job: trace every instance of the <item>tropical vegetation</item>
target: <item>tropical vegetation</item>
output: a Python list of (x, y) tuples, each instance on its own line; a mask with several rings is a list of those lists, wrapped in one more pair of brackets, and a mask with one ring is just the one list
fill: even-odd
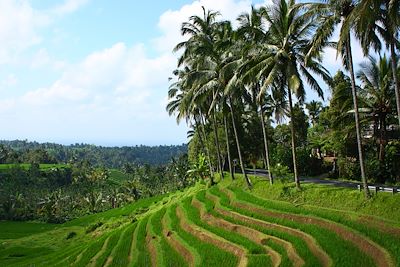
[[(223, 19), (219, 13), (204, 8), (201, 16), (192, 16), (182, 24), (181, 33), (186, 39), (174, 47), (179, 56), (173, 82), (169, 89), (170, 101), (166, 108), (170, 114), (177, 116), (178, 121), (185, 119), (191, 128), (189, 146), (189, 160), (194, 163), (202, 152), (207, 158), (211, 177), (223, 170), (228, 170), (234, 179), (233, 165), (238, 165), (249, 188), (253, 185), (246, 172), (246, 168), (264, 168), (268, 170), (271, 184), (274, 180), (273, 170), (280, 166), (287, 167), (292, 174), (296, 187), (300, 190), (300, 176), (327, 175), (332, 178), (361, 180), (365, 195), (369, 198), (368, 183), (399, 183), (400, 141), (400, 130), (396, 110), (397, 74), (399, 70), (395, 49), (391, 53), (390, 60), (383, 54), (376, 58), (372, 50), (380, 52), (383, 44), (396, 47), (397, 41), (397, 21), (398, 11), (397, 2), (392, 4), (374, 2), (330, 1), (310, 3), (297, 3), (292, 0), (276, 0), (273, 4), (252, 9), (237, 18), (237, 28), (233, 27), (233, 22)], [(329, 48), (335, 48), (343, 63), (343, 71), (339, 71), (332, 77), (323, 64), (324, 51)], [(351, 39), (357, 40), (363, 47), (366, 58), (356, 72), (352, 57)], [(306, 101), (310, 89), (315, 91), (323, 102), (316, 100)], [(324, 88), (329, 88), (329, 100), (324, 99)], [(337, 27), (339, 32), (338, 40), (331, 40)], [(379, 12), (369, 9), (373, 5), (379, 6)], [(375, 16), (365, 16), (361, 12)]]

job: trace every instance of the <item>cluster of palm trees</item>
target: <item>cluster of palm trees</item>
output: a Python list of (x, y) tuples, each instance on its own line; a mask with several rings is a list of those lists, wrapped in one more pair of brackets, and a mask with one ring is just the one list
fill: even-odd
[[(273, 180), (269, 157), (267, 124), (271, 115), (293, 117), (294, 95), (299, 103), (304, 103), (307, 85), (323, 99), (323, 90), (318, 82), (317, 77), (329, 85), (331, 81), (330, 73), (322, 64), (323, 50), (328, 47), (336, 48), (345, 68), (350, 74), (361, 174), (365, 195), (369, 196), (364, 167), (360, 123), (355, 76), (352, 56), (351, 37), (355, 36), (363, 48), (365, 55), (372, 49), (379, 52), (384, 44), (390, 49), (391, 69), (396, 70), (397, 64), (396, 51), (398, 47), (399, 1), (365, 0), (358, 1), (344, 0), (334, 0), (299, 4), (292, 0), (276, 0), (273, 4), (259, 8), (252, 7), (250, 12), (244, 13), (237, 18), (239, 26), (234, 30), (231, 21), (219, 20), (220, 13), (203, 9), (203, 16), (190, 16), (189, 21), (182, 24), (181, 33), (188, 39), (176, 45), (175, 52), (179, 52), (178, 67), (174, 72), (175, 81), (169, 88), (169, 102), (166, 108), (170, 115), (175, 114), (178, 121), (184, 119), (192, 125), (203, 145), (204, 152), (210, 163), (210, 149), (207, 145), (206, 124), (212, 125), (218, 162), (216, 168), (209, 166), (211, 174), (215, 168), (224, 176), (220, 149), (221, 145), (217, 133), (218, 125), (217, 116), (223, 118), (226, 139), (229, 140), (228, 121), (230, 120), (240, 165), (247, 184), (250, 188), (252, 184), (246, 174), (237, 130), (236, 111), (244, 105), (254, 106), (258, 113), (263, 133), (266, 163), (271, 184)], [(301, 188), (297, 169), (295, 127), (291, 122), (291, 139), (294, 179), (297, 187)], [(393, 80), (389, 84), (395, 87), (398, 117), (400, 122), (400, 102), (396, 71), (392, 71)], [(230, 172), (233, 177), (229, 146), (227, 141), (227, 153)], [(337, 43), (330, 40), (338, 27), (340, 33)], [(359, 78), (365, 83), (368, 79), (360, 73)]]

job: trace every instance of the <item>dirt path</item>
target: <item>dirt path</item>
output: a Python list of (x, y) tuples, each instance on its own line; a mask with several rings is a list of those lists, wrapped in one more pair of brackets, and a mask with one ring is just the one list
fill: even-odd
[(226, 189), (221, 189), (228, 195), (233, 206), (251, 211), (270, 217), (289, 220), (306, 224), (312, 224), (324, 228), (333, 232), (343, 239), (351, 242), (367, 255), (371, 256), (371, 257), (379, 267), (386, 267), (395, 266), (393, 260), (388, 252), (383, 248), (371, 240), (361, 234), (347, 228), (334, 222), (323, 219), (296, 214), (282, 213), (268, 210), (252, 205), (237, 201), (234, 201), (233, 192)]
[(183, 210), (180, 206), (177, 206), (176, 212), (177, 216), (180, 221), (180, 225), (182, 229), (198, 238), (199, 239), (205, 242), (210, 243), (218, 247), (223, 250), (227, 251), (233, 254), (238, 257), (239, 261), (238, 267), (246, 267), (248, 260), (246, 255), (246, 251), (240, 247), (229, 242), (201, 228), (196, 225), (188, 223)]
[(107, 259), (104, 265), (104, 267), (108, 267), (112, 262), (113, 260), (113, 256), (110, 255)]
[[(264, 235), (264, 238), (260, 240), (261, 244), (265, 245), (265, 244), (268, 239), (272, 240), (276, 243), (283, 247), (286, 251), (289, 259), (293, 264), (294, 267), (299, 267), (305, 264), (304, 260), (299, 256), (296, 250), (291, 243), (285, 240), (269, 235), (260, 233)], [(216, 204), (215, 211), (219, 213), (224, 216), (229, 217), (247, 224), (249, 220), (253, 220), (254, 219), (249, 217), (230, 211), (226, 210), (222, 208), (218, 197), (210, 194), (209, 195), (208, 191), (206, 196)], [(256, 225), (258, 224), (253, 222), (252, 225)]]
[[(312, 236), (297, 229), (292, 228), (252, 218), (245, 216), (235, 212), (231, 212), (231, 216), (232, 214), (235, 219), (240, 219), (244, 222), (257, 225), (263, 227), (280, 231), (285, 232), (298, 237), (304, 240), (313, 255), (318, 259), (322, 266), (332, 266), (332, 261), (328, 254), (323, 250), (317, 242)], [(248, 207), (249, 205), (239, 202), (233, 201), (232, 194), (231, 196), (229, 191), (222, 190), (227, 193), (230, 198), (231, 205), (254, 212), (258, 212), (258, 210), (252, 209), (252, 206)]]
[(99, 250), (97, 254), (91, 259), (88, 265), (88, 266), (93, 267), (94, 267), (98, 258), (103, 254), (106, 249), (108, 245), (109, 239), (110, 241), (110, 235), (105, 241), (101, 249), (102, 250)]
[[(274, 236), (264, 235), (268, 238), (260, 241), (264, 243), (269, 239), (273, 240), (276, 243), (285, 248), (287, 254), (289, 259), (293, 264), (294, 267), (299, 267), (305, 264), (304, 260), (300, 257), (296, 250), (291, 243), (287, 241)], [(263, 221), (257, 221), (257, 219), (251, 218), (241, 214), (223, 209), (217, 206), (215, 207), (215, 211), (227, 217), (229, 217), (242, 222), (246, 224), (257, 225), (270, 230), (270, 226), (265, 227)], [(218, 197), (213, 195), (207, 194), (207, 198), (208, 197), (215, 202), (219, 201)], [(285, 232), (283, 228), (283, 232)]]
[(200, 210), (202, 220), (212, 226), (224, 229), (233, 232), (237, 233), (261, 245), (265, 246), (265, 250), (266, 254), (270, 256), (271, 261), (274, 267), (279, 266), (281, 262), (281, 258), (280, 254), (276, 252), (276, 251), (269, 247), (264, 245), (263, 243), (267, 236), (251, 228), (246, 227), (241, 225), (237, 225), (216, 217), (208, 213), (206, 213), (202, 203), (195, 199), (193, 199), (192, 203), (196, 208)]
[(379, 231), (393, 235), (399, 238), (400, 238), (400, 228), (386, 224), (385, 222), (369, 216), (360, 216), (357, 221), (368, 226), (371, 226), (375, 228)]
[(87, 250), (89, 248), (85, 248), (76, 258), (73, 264), (77, 264), (81, 259), (83, 255)]
[(191, 267), (195, 266), (195, 260), (194, 256), (190, 251), (190, 250), (183, 245), (175, 238), (176, 234), (168, 227), (167, 218), (167, 213), (165, 213), (162, 220), (163, 234), (168, 243), (181, 255), (183, 256), (185, 260), (188, 264)]

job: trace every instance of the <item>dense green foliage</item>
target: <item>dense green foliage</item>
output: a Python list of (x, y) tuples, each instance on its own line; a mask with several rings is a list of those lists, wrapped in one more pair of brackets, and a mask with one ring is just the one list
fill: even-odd
[(142, 145), (138, 146), (108, 147), (85, 144), (63, 145), (51, 143), (45, 143), (31, 142), (24, 140), (6, 141), (1, 139), (0, 144), (0, 164), (5, 163), (66, 163), (78, 161), (87, 161), (94, 166), (103, 166), (109, 168), (122, 168), (124, 164), (130, 163), (143, 164), (160, 165), (167, 164), (173, 157), (177, 157), (187, 152), (187, 146), (184, 144), (180, 145), (162, 146), (146, 146)]
[[(397, 33), (389, 40), (379, 25), (384, 25), (389, 33), (394, 24), (398, 30), (398, 5), (386, 7), (387, 3), (351, 2), (333, 1), (299, 4), (294, 1), (278, 0), (266, 6), (252, 8), (250, 12), (241, 14), (237, 19), (238, 27), (234, 28), (232, 22), (221, 18), (220, 13), (203, 8), (203, 15), (190, 17), (181, 27), (181, 34), (187, 38), (173, 49), (181, 52), (168, 94), (170, 101), (166, 107), (170, 115), (175, 115), (178, 121), (185, 119), (190, 124), (189, 160), (195, 165), (200, 155), (204, 155), (208, 163), (211, 179), (214, 172), (223, 175), (221, 170), (229, 170), (232, 177), (235, 169), (240, 167), (249, 189), (252, 185), (245, 172), (245, 168), (266, 168), (270, 174), (270, 183), (273, 183), (274, 170), (287, 167), (294, 177), (296, 185), (300, 189), (299, 175), (308, 176), (324, 175), (362, 181), (365, 189), (367, 182), (396, 184), (400, 182), (400, 128), (396, 119), (396, 92), (398, 85), (394, 82), (398, 72), (396, 51), (391, 51), (392, 66), (388, 57), (384, 55), (376, 59), (367, 55), (373, 45), (379, 52), (383, 42), (392, 45), (398, 42)], [(335, 47), (349, 76), (340, 71), (333, 77), (323, 65), (325, 47)], [(367, 61), (361, 64), (358, 73), (354, 72), (350, 40), (353, 34), (361, 41)], [(322, 85), (318, 81), (322, 79), (330, 90), (331, 97), (326, 106), (321, 102), (314, 100), (306, 102), (306, 89), (312, 89), (324, 101)], [(335, 43), (330, 40), (336, 27), (341, 27), (339, 40)], [(379, 8), (378, 16), (368, 8), (375, 5)], [(371, 17), (370, 21), (362, 16), (357, 12), (367, 12)], [(376, 35), (384, 36), (381, 41)], [(392, 13), (386, 9), (396, 9)], [(368, 189), (364, 193), (369, 196)]]
[(37, 219), (54, 223), (61, 223), (86, 214), (98, 212), (122, 206), (142, 198), (166, 193), (181, 189), (193, 184), (197, 178), (188, 174), (189, 167), (186, 154), (177, 158), (173, 158), (170, 163), (163, 166), (158, 166), (131, 164), (125, 164), (123, 170), (99, 168), (93, 166), (87, 161), (65, 164), (0, 164), (0, 219), (15, 220), (28, 220)]

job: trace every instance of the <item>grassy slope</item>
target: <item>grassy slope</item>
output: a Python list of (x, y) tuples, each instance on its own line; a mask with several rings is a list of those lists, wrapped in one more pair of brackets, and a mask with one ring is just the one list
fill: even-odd
[(3, 239), (13, 239), (20, 238), (31, 235), (48, 231), (52, 230), (58, 227), (57, 225), (34, 222), (18, 222), (4, 221), (0, 221), (0, 240)]
[(109, 170), (110, 174), (108, 181), (109, 183), (117, 185), (121, 185), (122, 184), (126, 181), (130, 179), (129, 175), (124, 173), (121, 171), (117, 169), (111, 169)]
[[(393, 195), (391, 193), (381, 192), (374, 196), (370, 200), (366, 200), (362, 192), (353, 189), (314, 184), (301, 184), (302, 190), (298, 192), (293, 183), (285, 184), (278, 182), (271, 186), (266, 178), (250, 176), (254, 184), (254, 188), (251, 190), (251, 194), (264, 198), (292, 203), (297, 206), (301, 206), (307, 208), (312, 208), (317, 207), (349, 212), (349, 214), (353, 213), (357, 216), (363, 214), (370, 216), (375, 216), (388, 220), (388, 222), (400, 227), (400, 193)], [(248, 192), (242, 175), (237, 174), (232, 185), (235, 187), (241, 188)], [(231, 179), (225, 179), (221, 184), (225, 186), (231, 185)]]
[[(150, 256), (146, 243), (146, 237), (149, 233), (158, 237), (152, 240), (158, 250), (157, 255), (163, 255), (158, 262), (167, 265), (183, 266), (183, 260), (167, 242), (162, 234), (161, 218), (167, 216), (171, 229), (184, 246), (193, 254), (198, 265), (218, 266), (223, 262), (234, 266), (237, 262), (235, 257), (211, 244), (200, 240), (191, 233), (181, 229), (180, 220), (176, 215), (177, 206), (184, 211), (188, 223), (195, 224), (222, 238), (249, 250), (249, 265), (270, 264), (269, 259), (262, 252), (262, 247), (247, 239), (208, 224), (201, 219), (198, 209), (190, 202), (194, 198), (201, 202), (207, 212), (224, 220), (250, 227), (260, 232), (278, 237), (293, 244), (299, 254), (305, 261), (305, 266), (319, 266), (308, 250), (303, 240), (289, 234), (241, 222), (227, 216), (220, 215), (214, 211), (215, 203), (206, 197), (205, 185), (199, 184), (185, 191), (141, 200), (124, 207), (86, 216), (61, 225), (56, 225), (28, 222), (0, 222), (0, 266), (27, 266), (33, 264), (37, 266), (85, 266), (92, 261), (97, 267), (107, 263), (111, 266), (117, 266), (122, 263), (131, 266), (148, 266)], [(360, 224), (358, 220), (366, 215), (383, 217), (382, 223), (393, 227), (400, 226), (399, 194), (395, 195), (381, 193), (370, 200), (365, 200), (360, 192), (353, 190), (316, 185), (303, 185), (302, 191), (296, 191), (292, 184), (286, 185), (278, 184), (271, 186), (262, 178), (251, 177), (255, 186), (250, 192), (246, 187), (242, 178), (238, 175), (237, 179), (233, 182), (229, 179), (222, 180), (219, 185), (208, 190), (210, 194), (219, 198), (224, 209), (231, 210), (246, 216), (298, 229), (313, 236), (334, 261), (335, 266), (352, 266), (363, 264), (373, 265), (372, 259), (364, 254), (353, 245), (337, 236), (333, 233), (312, 225), (297, 223), (288, 220), (271, 218), (232, 206), (223, 188), (228, 188), (237, 200), (272, 211), (318, 217), (340, 224), (361, 234), (387, 250), (393, 258), (394, 264), (400, 265), (400, 236), (391, 235), (367, 224)], [(284, 248), (268, 239), (266, 243), (282, 255), (282, 266), (292, 266)], [(87, 234), (86, 229), (97, 222), (102, 222), (102, 226)], [(76, 237), (66, 239), (67, 235), (75, 231)]]
[[(3, 170), (7, 170), (12, 168), (16, 166), (18, 166), (22, 168), (27, 170), (30, 168), (31, 164), (27, 163), (22, 163), (20, 164), (0, 164), (0, 171)], [(68, 166), (65, 164), (40, 164), (39, 167), (41, 170), (45, 170), (53, 168), (62, 168)]]
[[(169, 196), (163, 195), (141, 200), (124, 207), (82, 217), (60, 225), (28, 222), (0, 222), (0, 260), (0, 266), (10, 266), (14, 263), (19, 263), (18, 266), (38, 261), (38, 263), (48, 256), (50, 258), (55, 257), (64, 251), (79, 246), (85, 249), (99, 239), (99, 237), (113, 233), (116, 228), (126, 225), (130, 225), (131, 218), (130, 215), (137, 213), (140, 219), (140, 214), (157, 205), (156, 203)], [(91, 225), (100, 221), (104, 224), (92, 233), (87, 234), (86, 229)], [(67, 235), (74, 231), (77, 235), (71, 239), (67, 239)]]

